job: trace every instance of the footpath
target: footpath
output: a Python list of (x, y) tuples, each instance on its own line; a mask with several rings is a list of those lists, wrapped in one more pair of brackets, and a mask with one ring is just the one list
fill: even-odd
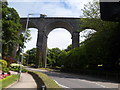
[(7, 89), (12, 89), (25, 88), (29, 88), (27, 89), (31, 88), (34, 88), (34, 90), (36, 89), (37, 90), (37, 85), (35, 81), (31, 75), (27, 73), (21, 73), (21, 77), (18, 81), (11, 85), (12, 86), (7, 87)]

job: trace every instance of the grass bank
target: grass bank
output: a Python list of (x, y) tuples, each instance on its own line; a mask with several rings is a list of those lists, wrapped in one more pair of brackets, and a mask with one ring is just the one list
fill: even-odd
[(47, 89), (60, 90), (62, 89), (54, 80), (45, 74), (40, 72), (33, 71), (33, 73), (37, 74), (42, 80), (44, 83)]
[(54, 71), (54, 69), (46, 68), (40, 68), (38, 69), (50, 71)]
[(5, 78), (1, 80), (0, 81), (0, 88), (5, 88), (13, 83), (18, 80), (18, 75), (12, 75), (8, 76)]

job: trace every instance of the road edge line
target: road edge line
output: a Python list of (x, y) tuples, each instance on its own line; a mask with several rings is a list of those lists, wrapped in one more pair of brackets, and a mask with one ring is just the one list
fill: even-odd
[(71, 88), (60, 84), (55, 80), (54, 80), (58, 85), (64, 88)]

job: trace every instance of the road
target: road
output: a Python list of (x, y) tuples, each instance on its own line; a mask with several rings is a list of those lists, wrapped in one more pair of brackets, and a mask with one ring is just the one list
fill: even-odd
[(111, 88), (118, 88), (118, 83), (114, 83), (99, 79), (87, 76), (72, 74), (66, 73), (56, 72), (52, 72), (44, 70), (36, 69), (32, 68), (28, 68), (26, 69), (31, 70), (41, 72), (46, 74), (52, 78), (54, 81), (55, 79), (55, 82), (59, 84), (61, 87), (66, 88), (71, 88), (73, 90), (73, 88), (90, 88), (88, 89), (93, 88), (101, 88), (103, 90), (106, 88), (106, 89)]

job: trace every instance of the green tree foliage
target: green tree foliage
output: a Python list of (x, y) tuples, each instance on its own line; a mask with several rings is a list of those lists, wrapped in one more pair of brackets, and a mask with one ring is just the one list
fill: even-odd
[(99, 2), (95, 0), (92, 1), (94, 2), (89, 2), (89, 3), (84, 5), (84, 9), (82, 9), (83, 13), (84, 17), (83, 15), (84, 18), (81, 19), (82, 24), (79, 25), (83, 28), (82, 30), (86, 28), (89, 29), (90, 28), (91, 29), (95, 29), (93, 30), (99, 31), (104, 30), (102, 31), (107, 30), (108, 30), (116, 28), (118, 26), (118, 22), (114, 23), (116, 22), (110, 22), (104, 21), (100, 19), (100, 11)]
[(35, 64), (36, 58), (36, 48), (32, 48), (34, 49), (27, 50), (25, 56), (24, 54), (25, 58), (24, 64)]
[(58, 48), (54, 48), (52, 49), (48, 49), (47, 54), (47, 61), (48, 65), (53, 66), (57, 66), (59, 61), (58, 60), (58, 56), (61, 52), (62, 51)]
[(67, 52), (64, 50), (62, 50), (60, 54), (58, 56), (57, 62), (57, 66), (61, 66), (64, 65), (66, 56), (67, 56)]
[[(2, 32), (3, 30), (2, 34), (3, 32), (2, 37), (2, 45), (3, 43), (2, 47), (3, 45), (2, 50), (2, 56), (4, 57), (8, 56), (6, 57), (12, 57), (13, 59), (13, 52), (14, 48), (18, 46), (22, 48), (24, 47), (24, 42), (28, 42), (26, 41), (30, 39), (29, 36), (30, 38), (30, 32), (28, 29), (24, 38), (23, 32), (24, 33), (25, 32), (21, 30), (20, 18), (16, 10), (13, 8), (8, 7), (8, 3), (6, 2), (2, 2)], [(20, 53), (19, 51), (18, 54)], [(1, 4), (1, 0), (0, 2)]]
[(64, 69), (71, 70), (78, 70), (76, 71), (90, 69), (95, 70), (99, 70), (98, 64), (103, 64), (102, 69), (105, 70), (109, 71), (110, 70), (118, 71), (120, 67), (119, 65), (120, 53), (119, 55), (120, 45), (120, 35), (119, 37), (120, 29), (120, 23), (118, 22), (111, 22), (103, 21), (100, 19), (99, 6), (98, 2), (91, 2), (93, 3), (89, 3), (84, 6), (83, 13), (84, 17), (86, 17), (87, 18), (82, 18), (81, 21), (82, 22), (80, 26), (84, 29), (81, 30), (88, 29), (93, 29), (97, 31), (97, 32), (90, 37), (84, 42), (82, 42), (82, 45), (78, 48), (73, 49), (71, 50), (67, 53), (67, 57), (63, 60), (65, 61), (64, 65)]
[[(90, 39), (88, 39), (85, 45), (89, 59), (91, 59), (91, 62), (97, 65), (98, 64), (102, 63), (106, 64), (103, 66), (108, 68), (111, 67), (116, 63), (114, 62), (117, 62), (119, 56), (119, 52), (118, 52), (120, 44), (119, 41), (119, 34), (118, 36), (119, 30), (119, 22), (114, 22), (102, 21), (100, 18), (100, 10), (99, 3), (95, 0), (94, 1), (90, 3), (90, 2), (84, 6), (83, 13), (86, 18), (87, 19), (82, 19), (83, 24), (81, 24), (81, 27), (85, 28), (85, 27), (89, 28), (94, 29), (98, 32), (97, 33), (93, 35)], [(114, 54), (111, 53), (115, 52), (114, 53)], [(115, 45), (117, 44), (118, 46)]]
[(87, 52), (87, 56), (88, 56), (90, 61), (97, 65), (98, 64), (102, 64), (100, 63), (104, 64), (104, 67), (110, 69), (108, 68), (112, 68), (112, 70), (114, 66), (114, 70), (117, 65), (116, 62), (118, 62), (120, 56), (119, 51), (120, 47), (119, 36), (120, 31), (119, 28), (120, 30), (119, 24), (116, 28), (107, 30), (105, 31), (97, 32), (94, 36), (94, 37), (86, 41), (85, 45)]
[(84, 9), (82, 9), (83, 13), (83, 17), (88, 18), (100, 18), (100, 11), (99, 2), (96, 0), (92, 0), (94, 1), (87, 3), (89, 4), (84, 4)]
[(18, 14), (14, 8), (10, 8), (8, 7), (6, 2), (3, 2), (2, 5), (2, 28), (3, 32), (2, 39), (2, 45), (3, 43), (2, 52), (3, 56), (13, 56), (11, 54), (13, 53), (11, 53), (15, 45), (20, 43), (21, 41), (20, 37), (19, 36), (19, 29), (21, 28), (19, 15)]

